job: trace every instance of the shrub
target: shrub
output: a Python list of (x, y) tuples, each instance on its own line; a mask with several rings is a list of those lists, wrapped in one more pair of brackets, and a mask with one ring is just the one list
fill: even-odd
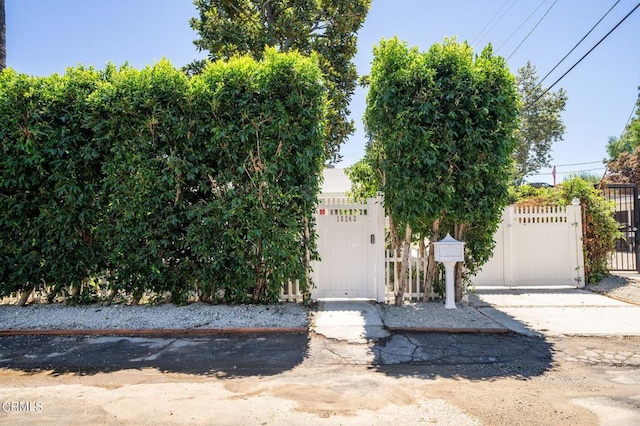
[(311, 229), (325, 156), (323, 145), (326, 95), (317, 62), (296, 53), (279, 54), (270, 49), (261, 63), (245, 57), (211, 64), (201, 75), (190, 79), (165, 61), (141, 70), (109, 66), (101, 72), (81, 67), (67, 70), (64, 76), (30, 77), (8, 69), (0, 74), (0, 165), (3, 175), (0, 191), (0, 296), (47, 287), (52, 298), (59, 294), (78, 295), (80, 287), (92, 288), (85, 293), (94, 298), (98, 278), (107, 277), (107, 288), (139, 299), (144, 292), (169, 293), (173, 302), (184, 302), (190, 292), (197, 291), (208, 301), (260, 302), (277, 300), (281, 287), (290, 280), (299, 280), (304, 290), (308, 283), (309, 261), (315, 254), (315, 236)]

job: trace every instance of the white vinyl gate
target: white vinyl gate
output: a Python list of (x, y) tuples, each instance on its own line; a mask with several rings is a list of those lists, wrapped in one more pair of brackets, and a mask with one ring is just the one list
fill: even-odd
[(384, 209), (381, 198), (369, 199), (363, 204), (355, 203), (346, 196), (321, 196), (316, 215), (316, 229), (318, 236), (318, 249), (320, 261), (314, 262), (312, 277), (315, 287), (312, 291), (312, 299), (372, 299), (383, 303), (385, 297), (384, 280)]
[(489, 286), (550, 286), (559, 285), (584, 287), (584, 264), (582, 244), (582, 225), (581, 208), (578, 204), (567, 206), (510, 206), (504, 209), (503, 220), (494, 236), (496, 244), (492, 257), (477, 275), (470, 279), (476, 287)]

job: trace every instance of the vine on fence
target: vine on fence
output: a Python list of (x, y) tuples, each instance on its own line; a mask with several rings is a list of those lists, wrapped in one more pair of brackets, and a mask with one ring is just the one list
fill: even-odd
[(324, 159), (326, 93), (316, 61), (294, 53), (281, 54), (269, 49), (261, 62), (244, 57), (211, 64), (201, 75), (189, 78), (165, 61), (141, 70), (110, 65), (103, 71), (80, 67), (69, 69), (63, 76), (30, 77), (9, 69), (0, 74), (0, 165), (3, 175), (0, 190), (0, 296), (30, 293), (34, 289), (47, 291), (51, 299), (62, 295), (77, 301), (95, 301), (98, 288), (132, 296), (136, 302), (144, 292), (169, 293), (174, 302), (185, 302), (188, 292), (198, 292), (201, 300), (213, 302), (263, 302), (277, 300), (283, 283), (298, 279), (305, 292), (309, 289), (309, 261), (316, 256), (313, 217)]

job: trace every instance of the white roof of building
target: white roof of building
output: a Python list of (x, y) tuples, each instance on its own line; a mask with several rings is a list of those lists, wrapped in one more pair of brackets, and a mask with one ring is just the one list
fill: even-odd
[(344, 194), (351, 190), (351, 182), (343, 169), (331, 168), (325, 168), (323, 172), (323, 178), (324, 176), (321, 192), (323, 194)]

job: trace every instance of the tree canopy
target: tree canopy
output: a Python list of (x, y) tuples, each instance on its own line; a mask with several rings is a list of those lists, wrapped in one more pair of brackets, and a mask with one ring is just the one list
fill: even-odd
[(626, 126), (621, 136), (619, 137), (611, 136), (608, 142), (606, 148), (610, 160), (617, 160), (622, 153), (633, 153), (636, 148), (640, 145), (640, 92), (636, 104), (636, 110), (635, 117), (632, 118)]
[[(208, 61), (227, 59), (239, 54), (247, 54), (260, 60), (266, 46), (272, 46), (283, 52), (295, 49), (304, 54), (317, 53), (328, 91), (329, 106), (326, 148), (327, 158), (334, 162), (340, 159), (339, 148), (354, 131), (354, 122), (348, 118), (350, 112), (348, 107), (356, 86), (357, 74), (352, 60), (357, 50), (357, 32), (363, 24), (372, 0), (355, 0), (349, 1), (329, 0), (194, 0), (199, 16), (191, 20), (190, 25), (200, 36), (194, 43), (200, 51), (208, 51)], [(197, 73), (202, 68), (203, 62), (195, 62), (188, 67), (190, 72)]]
[(520, 111), (520, 122), (517, 133), (517, 143), (514, 157), (516, 164), (516, 182), (521, 183), (525, 176), (538, 172), (543, 167), (549, 167), (551, 159), (550, 152), (553, 143), (562, 140), (565, 129), (560, 113), (564, 111), (567, 100), (566, 92), (561, 88), (556, 92), (547, 91), (539, 82), (535, 67), (528, 62), (526, 66), (519, 69), (516, 79), (520, 98), (522, 103)]
[(438, 238), (441, 232), (451, 232), (457, 239), (464, 239), (466, 234), (478, 234), (467, 252), (468, 268), (488, 260), (492, 244), (491, 239), (507, 201), (515, 142), (514, 132), (517, 125), (518, 103), (515, 80), (502, 57), (494, 56), (490, 45), (476, 56), (467, 43), (458, 43), (453, 38), (434, 45), (424, 54), (393, 37), (375, 46), (365, 118), (365, 123), (371, 139), (363, 162), (355, 166), (351, 175), (358, 185), (358, 174), (378, 176), (385, 198), (385, 206), (393, 224), (406, 228), (403, 236), (406, 254), (412, 233)]

